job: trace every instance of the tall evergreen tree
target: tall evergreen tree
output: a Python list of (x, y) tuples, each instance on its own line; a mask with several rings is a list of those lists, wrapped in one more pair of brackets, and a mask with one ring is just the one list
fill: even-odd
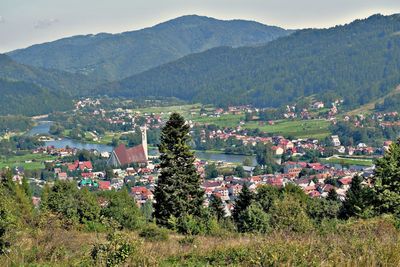
[(332, 201), (338, 201), (338, 195), (335, 189), (331, 189), (328, 193), (328, 195), (326, 199)]
[(350, 187), (346, 194), (346, 198), (343, 204), (341, 215), (342, 217), (347, 218), (354, 216), (361, 217), (367, 216), (366, 212), (367, 212), (371, 205), (370, 206), (372, 196), (371, 194), (371, 190), (362, 186), (361, 183), (363, 179), (360, 176), (356, 175), (352, 180)]
[(209, 206), (212, 212), (217, 218), (219, 220), (223, 219), (225, 217), (225, 213), (224, 206), (222, 200), (219, 196), (212, 195), (211, 197)]
[(377, 160), (375, 172), (374, 177), (374, 191), (376, 199), (375, 203), (377, 211), (381, 213), (392, 213), (400, 217), (400, 138), (397, 142), (392, 144), (389, 149), (385, 154), (383, 158)]
[(232, 216), (235, 222), (238, 223), (240, 216), (241, 212), (245, 211), (251, 204), (253, 201), (255, 197), (253, 193), (250, 190), (246, 182), (243, 186), (242, 190), (238, 196), (235, 202), (233, 211)]
[(155, 191), (155, 200), (156, 200), (154, 213), (157, 223), (161, 225), (168, 225), (168, 220), (172, 217), (180, 217), (186, 214), (189, 215), (200, 216), (201, 210), (204, 199), (204, 192), (200, 187), (200, 177), (194, 165), (195, 157), (188, 144), (190, 142), (189, 127), (182, 116), (176, 113), (172, 113), (161, 134), (161, 142), (159, 146), (161, 164), (160, 162), (161, 171)]

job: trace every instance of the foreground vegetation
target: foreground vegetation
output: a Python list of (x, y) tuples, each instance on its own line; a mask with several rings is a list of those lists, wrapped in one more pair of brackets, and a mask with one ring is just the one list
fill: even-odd
[[(226, 266), (273, 266), (277, 265), (298, 266), (398, 266), (400, 262), (400, 232), (394, 226), (391, 218), (386, 217), (368, 220), (356, 220), (345, 223), (326, 223), (321, 229), (306, 233), (275, 232), (267, 235), (254, 234), (250, 235), (243, 235), (233, 234), (217, 236), (203, 236), (189, 237), (169, 233), (166, 240), (151, 240), (140, 237), (138, 232), (126, 231), (122, 232), (126, 239), (135, 246), (134, 251), (126, 260), (125, 266)], [(33, 262), (38, 266), (94, 266), (91, 256), (92, 249), (95, 244), (106, 242), (106, 235), (102, 233), (91, 233), (54, 227), (54, 220), (51, 224), (45, 225), (23, 236), (9, 255), (0, 257), (0, 261), (6, 266), (17, 266), (28, 265)]]

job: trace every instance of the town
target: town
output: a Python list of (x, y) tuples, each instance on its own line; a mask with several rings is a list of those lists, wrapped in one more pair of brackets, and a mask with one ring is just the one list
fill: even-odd
[[(187, 121), (191, 129), (192, 138), (198, 141), (193, 143), (195, 149), (220, 149), (221, 153), (243, 153), (242, 162), (231, 162), (198, 158), (195, 163), (196, 168), (201, 177), (206, 199), (204, 204), (206, 207), (212, 197), (219, 197), (223, 200), (226, 217), (231, 215), (236, 198), (240, 193), (244, 184), (254, 193), (261, 185), (269, 185), (281, 188), (288, 184), (297, 185), (311, 198), (326, 198), (332, 190), (343, 201), (354, 176), (361, 175), (364, 179), (364, 184), (369, 185), (374, 169), (373, 160), (382, 156), (392, 142), (384, 141), (380, 147), (375, 147), (362, 142), (344, 146), (339, 135), (325, 135), (324, 139), (285, 137), (279, 134), (260, 131), (246, 128), (246, 123), (253, 123), (256, 118), (270, 110), (262, 110), (246, 106), (229, 107), (225, 110), (221, 108), (184, 107), (184, 113), (192, 119)], [(28, 166), (28, 171), (17, 165), (13, 166), (14, 180), (20, 182), (25, 175), (34, 187), (38, 188), (38, 192), (47, 184), (51, 185), (55, 181), (73, 181), (80, 189), (85, 187), (93, 191), (121, 190), (126, 187), (139, 206), (154, 202), (154, 190), (159, 174), (159, 154), (155, 146), (159, 137), (152, 137), (150, 149), (148, 142), (148, 131), (160, 131), (171, 111), (163, 112), (161, 108), (157, 108), (157, 114), (150, 107), (148, 112), (140, 112), (133, 109), (115, 109), (108, 111), (102, 108), (101, 99), (84, 99), (76, 102), (75, 116), (81, 118), (98, 116), (99, 123), (93, 124), (93, 128), (106, 128), (106, 130), (93, 130), (87, 142), (95, 142), (112, 133), (110, 145), (116, 145), (111, 151), (99, 151), (95, 149), (85, 151), (72, 147), (41, 146), (31, 150), (32, 155), (49, 156), (42, 171), (29, 170), (29, 164), (33, 160), (26, 160), (23, 165)], [(332, 103), (333, 108), (319, 112), (325, 107), (323, 102), (310, 103), (310, 114), (305, 107), (299, 112), (300, 119), (294, 120), (297, 115), (295, 106), (286, 108), (277, 120), (268, 119), (267, 123), (270, 128), (277, 123), (305, 123), (323, 119), (333, 125), (337, 123), (338, 110), (335, 106), (340, 105), (340, 100)], [(54, 137), (42, 133), (35, 137), (41, 140), (53, 140), (74, 129), (66, 129), (60, 120), (53, 123), (50, 129)], [(341, 120), (357, 127), (368, 121), (366, 117), (352, 117), (345, 115)], [(397, 113), (374, 115), (373, 119), (383, 127), (389, 127), (386, 117), (396, 118)], [(225, 121), (226, 117), (230, 120), (226, 125), (214, 125), (215, 119)], [(40, 194), (32, 197), (37, 206), (40, 202)], [(80, 132), (90, 132), (89, 128)], [(238, 122), (235, 127), (231, 121)], [(61, 114), (51, 117), (56, 119)], [(264, 125), (259, 120), (258, 125)]]

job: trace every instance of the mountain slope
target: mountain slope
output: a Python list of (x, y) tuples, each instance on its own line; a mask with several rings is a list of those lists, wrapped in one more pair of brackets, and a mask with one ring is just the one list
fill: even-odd
[(9, 81), (0, 78), (0, 91), (1, 95), (0, 100), (0, 115), (9, 115), (22, 114), (28, 116), (46, 114), (53, 111), (64, 111), (72, 108), (72, 101), (69, 97), (41, 88), (33, 83)]
[(181, 59), (133, 76), (116, 83), (108, 84), (100, 88), (100, 92), (110, 95), (136, 97), (176, 97), (186, 100), (223, 105), (232, 104), (253, 104), (259, 106), (279, 106), (290, 102), (302, 96), (316, 95), (320, 98), (327, 101), (337, 97), (343, 97), (348, 106), (367, 103), (386, 94), (400, 83), (400, 15), (385, 16), (375, 15), (367, 19), (356, 21), (350, 24), (322, 30), (301, 30), (287, 37), (281, 38), (259, 47), (232, 48), (224, 47), (209, 50), (205, 52), (188, 56)]
[(32, 83), (50, 90), (72, 95), (81, 95), (88, 92), (98, 84), (105, 81), (90, 78), (79, 74), (73, 74), (66, 72), (55, 70), (45, 69), (24, 65), (16, 62), (6, 55), (0, 54), (0, 78), (8, 80), (21, 81)]
[(80, 73), (111, 80), (118, 80), (174, 60), (192, 53), (201, 52), (214, 47), (225, 46), (237, 47), (263, 44), (280, 37), (288, 35), (292, 32), (276, 27), (267, 26), (256, 22), (238, 20), (228, 21), (223, 21), (201, 16), (184, 16), (146, 29), (118, 34), (102, 34), (71, 37), (48, 43), (32, 46), (28, 48), (14, 51), (7, 54), (20, 63), (41, 67)]

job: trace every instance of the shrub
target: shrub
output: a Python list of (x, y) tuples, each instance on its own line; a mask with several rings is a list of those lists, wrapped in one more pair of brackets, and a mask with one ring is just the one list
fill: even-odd
[(84, 230), (88, 232), (92, 232), (103, 233), (107, 231), (107, 228), (103, 223), (94, 221), (86, 221), (84, 225)]
[(238, 225), (238, 230), (241, 232), (254, 232), (265, 233), (269, 231), (270, 227), (270, 218), (268, 214), (264, 212), (260, 205), (255, 203), (250, 205), (247, 209), (243, 211), (239, 214)]
[(176, 229), (178, 233), (189, 235), (195, 235), (202, 234), (206, 233), (206, 226), (201, 219), (192, 215), (186, 215), (179, 217), (177, 220)]
[(196, 240), (196, 237), (192, 236), (185, 236), (185, 237), (179, 240), (178, 242), (179, 244), (184, 246), (188, 245), (192, 245), (195, 244)]
[(301, 203), (295, 198), (291, 196), (286, 196), (281, 200), (277, 200), (271, 209), (271, 223), (274, 228), (287, 231), (301, 232), (305, 232), (311, 228), (311, 222), (309, 218), (306, 213), (302, 203)]
[(109, 267), (113, 266), (117, 266), (124, 263), (127, 259), (137, 251), (139, 244), (138, 242), (132, 242), (128, 240), (119, 232), (112, 232), (107, 237), (107, 241), (108, 242), (94, 245), (91, 251), (91, 257), (93, 261), (96, 266), (105, 266)]
[(139, 232), (139, 236), (147, 240), (152, 241), (163, 241), (168, 240), (169, 236), (168, 234), (168, 230), (161, 228), (154, 224), (150, 224), (146, 226)]

